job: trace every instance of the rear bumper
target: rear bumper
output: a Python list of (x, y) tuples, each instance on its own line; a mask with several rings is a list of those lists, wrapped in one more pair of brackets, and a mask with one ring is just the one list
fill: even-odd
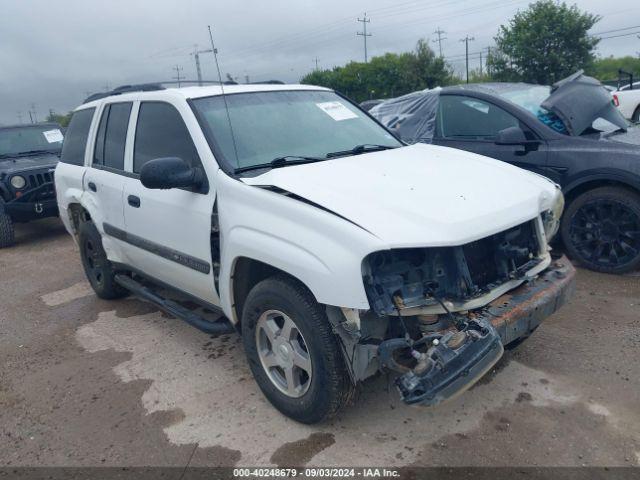
[[(467, 337), (466, 344), (456, 349), (448, 348), (443, 337), (440, 343), (430, 348), (428, 355), (434, 366), (421, 372), (420, 364), (399, 377), (396, 382), (404, 402), (409, 404), (436, 405), (460, 394), (469, 388), (487, 372), (500, 358), (503, 352), (503, 346), (527, 337), (547, 317), (563, 306), (575, 291), (575, 270), (566, 257), (552, 262), (550, 267), (533, 280), (498, 298), (485, 307), (466, 313), (468, 325), (475, 325), (479, 333)], [(379, 345), (385, 358), (390, 358), (394, 347), (390, 340)]]

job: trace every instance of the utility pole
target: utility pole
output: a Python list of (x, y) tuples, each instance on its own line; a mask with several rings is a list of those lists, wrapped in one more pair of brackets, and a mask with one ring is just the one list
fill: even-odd
[(109, 92), (111, 89), (110, 90), (110, 85), (107, 81), (104, 86), (104, 88), (103, 86), (105, 92)]
[(479, 52), (480, 67), (479, 72), (481, 77), (483, 74), (483, 64), (482, 51)]
[(315, 62), (315, 71), (318, 71), (319, 69), (318, 64), (319, 60), (320, 59), (316, 56), (314, 60)]
[(248, 74), (245, 74), (245, 83), (248, 84), (250, 83), (250, 78)]
[(466, 76), (466, 83), (469, 83), (469, 51), (468, 47), (469, 41), (475, 41), (474, 37), (469, 37), (468, 34), (465, 38), (460, 40), (460, 41), (465, 43), (465, 54)]
[(36, 123), (38, 122), (37, 118), (37, 114), (36, 110), (35, 105), (33, 102), (31, 105), (31, 109), (29, 112), (31, 120), (31, 123)]
[(487, 51), (486, 62), (486, 71), (488, 76), (491, 76), (491, 47), (489, 46), (490, 47), (486, 47)]
[(198, 50), (198, 45), (194, 45), (194, 53), (193, 51), (191, 55), (193, 55), (195, 60), (197, 77), (199, 86), (202, 86), (202, 74), (199, 55), (205, 53), (211, 53), (214, 51), (210, 49), (202, 50)]
[(23, 120), (22, 119), (23, 117), (21, 112), (17, 112), (17, 115), (19, 120), (19, 124), (22, 124)]
[(183, 77), (182, 77), (180, 72), (183, 70), (180, 66), (177, 65), (172, 69), (176, 71), (176, 76), (172, 77), (177, 80), (177, 85), (179, 89), (181, 86), (181, 80), (185, 78)]
[(363, 32), (357, 32), (358, 37), (359, 36), (363, 36), (364, 42), (364, 53), (365, 63), (368, 63), (367, 42), (367, 37), (373, 36), (372, 35), (371, 33), (367, 33), (367, 24), (370, 23), (370, 19), (368, 19), (366, 13), (365, 13), (363, 19), (358, 18), (357, 21), (362, 23), (363, 25)]
[(447, 39), (448, 38), (441, 36), (447, 32), (441, 30), (439, 26), (436, 31), (433, 33), (437, 35), (437, 39), (433, 40), (434, 43), (438, 43), (439, 50), (439, 54), (441, 58), (443, 57), (442, 46), (442, 41)]

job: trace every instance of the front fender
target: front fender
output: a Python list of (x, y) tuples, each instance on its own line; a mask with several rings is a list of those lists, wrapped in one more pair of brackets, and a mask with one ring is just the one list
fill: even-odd
[(232, 229), (225, 239), (220, 278), (220, 290), (221, 306), (227, 317), (235, 320), (232, 309), (233, 297), (232, 278), (238, 259), (247, 258), (261, 262), (287, 273), (302, 282), (312, 293), (319, 303), (349, 308), (368, 309), (369, 305), (364, 288), (360, 266), (362, 259), (347, 251), (336, 250), (329, 264), (312, 251), (283, 237), (245, 227), (239, 226)]

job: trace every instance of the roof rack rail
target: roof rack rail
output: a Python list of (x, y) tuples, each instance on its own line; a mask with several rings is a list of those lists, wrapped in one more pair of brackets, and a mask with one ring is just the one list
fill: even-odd
[(256, 85), (264, 84), (279, 85), (283, 85), (286, 83), (285, 82), (278, 80), (266, 80), (264, 81), (250, 82), (247, 84)]
[(162, 85), (154, 83), (126, 85), (117, 87), (112, 90), (108, 92), (102, 92), (93, 94), (86, 98), (83, 102), (83, 104), (111, 96), (118, 95), (131, 92), (148, 91), (156, 91), (166, 89)]

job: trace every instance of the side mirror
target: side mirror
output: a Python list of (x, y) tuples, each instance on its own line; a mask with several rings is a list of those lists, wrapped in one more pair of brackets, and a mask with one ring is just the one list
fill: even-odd
[(191, 167), (182, 159), (175, 157), (152, 159), (144, 164), (140, 173), (140, 178), (141, 182), (146, 188), (153, 189), (190, 188), (200, 189), (204, 181), (204, 177), (203, 173), (200, 169)]
[(499, 145), (523, 145), (529, 143), (524, 132), (520, 127), (515, 126), (513, 127), (509, 127), (498, 132), (497, 139), (496, 137), (495, 143)]

